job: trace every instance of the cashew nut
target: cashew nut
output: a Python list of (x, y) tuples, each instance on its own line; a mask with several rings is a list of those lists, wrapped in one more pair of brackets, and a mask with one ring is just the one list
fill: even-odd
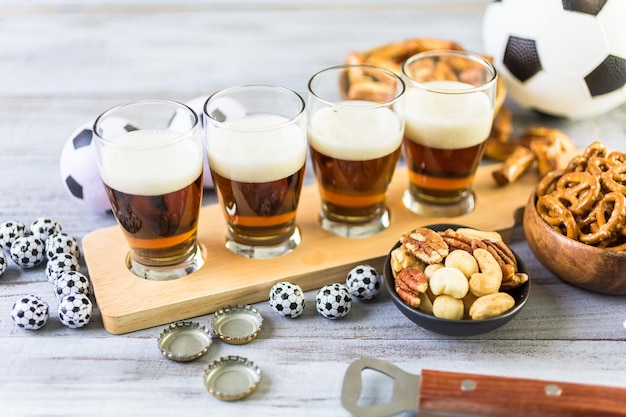
[(453, 250), (445, 259), (445, 266), (455, 268), (461, 271), (468, 279), (475, 273), (479, 272), (479, 267), (477, 262), (474, 256), (466, 251), (462, 250)]
[(433, 305), (433, 314), (435, 317), (449, 319), (458, 320), (463, 319), (464, 311), (464, 306), (462, 301), (456, 298), (452, 297), (448, 295), (440, 295), (434, 300)]
[(478, 298), (472, 305), (470, 309), (470, 315), (473, 320), (480, 320), (501, 315), (512, 308), (515, 304), (515, 299), (507, 293), (498, 292), (500, 293), (489, 294)]
[(429, 283), (429, 287), (432, 291), (434, 295), (441, 295), (443, 294), (451, 296), (458, 299), (462, 299), (466, 295), (469, 290), (469, 283), (463, 272), (455, 268), (444, 267), (437, 270), (430, 279)]
[(469, 288), (472, 294), (479, 297), (497, 292), (501, 286), (502, 280), (502, 270), (499, 264), (492, 254), (488, 250), (480, 248), (476, 248), (473, 253), (481, 272), (479, 272), (472, 274), (469, 280)]

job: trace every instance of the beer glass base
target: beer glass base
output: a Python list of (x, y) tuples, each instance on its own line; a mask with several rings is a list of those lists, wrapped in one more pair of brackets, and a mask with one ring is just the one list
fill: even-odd
[(204, 264), (206, 256), (205, 248), (202, 245), (198, 244), (195, 250), (190, 257), (179, 263), (171, 265), (161, 266), (148, 266), (140, 263), (133, 259), (129, 252), (126, 259), (126, 265), (130, 272), (139, 277), (147, 280), (162, 281), (172, 280), (184, 277), (200, 269)]
[(254, 259), (270, 259), (284, 255), (292, 251), (300, 245), (301, 241), (301, 236), (299, 228), (296, 226), (293, 232), (289, 238), (283, 242), (277, 244), (267, 245), (250, 245), (235, 241), (229, 236), (227, 235), (225, 247), (237, 254), (244, 257)]
[(455, 217), (467, 214), (473, 211), (475, 204), (474, 192), (470, 191), (460, 200), (456, 200), (453, 202), (438, 201), (434, 200), (430, 201), (415, 198), (411, 192), (407, 189), (404, 193), (402, 200), (404, 205), (412, 212), (419, 215), (431, 217)]
[(366, 238), (372, 236), (381, 232), (388, 228), (390, 224), (390, 212), (386, 207), (378, 218), (365, 222), (351, 223), (332, 220), (326, 217), (322, 211), (320, 212), (319, 219), (321, 228), (338, 236), (350, 238)]

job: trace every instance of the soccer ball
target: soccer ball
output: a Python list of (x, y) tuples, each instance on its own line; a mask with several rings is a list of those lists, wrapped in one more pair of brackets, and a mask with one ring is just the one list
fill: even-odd
[(328, 319), (338, 319), (347, 315), (351, 309), (352, 301), (352, 297), (345, 285), (337, 283), (321, 287), (316, 296), (316, 308), (319, 314)]
[(506, 81), (509, 94), (521, 105), (550, 115), (578, 119), (600, 115), (626, 102), (626, 38), (623, 27), (626, 14), (626, 0), (585, 1), (539, 0), (502, 0), (488, 5), (483, 19), (483, 39), (485, 52), (494, 57), (494, 62), (500, 74)]
[(34, 295), (29, 295), (21, 298), (13, 304), (11, 312), (11, 320), (19, 327), (31, 330), (37, 330), (45, 325), (49, 317), (49, 307), (47, 303), (39, 297)]
[(287, 282), (278, 282), (271, 288), (269, 296), (269, 304), (274, 311), (280, 315), (291, 318), (296, 318), (302, 314), (305, 304), (305, 296), (300, 286)]
[(78, 294), (90, 295), (90, 280), (83, 274), (76, 271), (65, 271), (67, 272), (62, 272), (54, 282), (54, 293), (59, 299), (69, 295)]
[(42, 263), (45, 258), (45, 243), (39, 239), (31, 235), (16, 238), (11, 247), (10, 254), (13, 261), (19, 266), (25, 268), (32, 268)]
[(61, 298), (58, 308), (58, 315), (61, 323), (70, 328), (79, 328), (84, 326), (90, 322), (93, 306), (89, 298), (84, 294), (77, 293), (68, 295)]
[(376, 269), (369, 265), (358, 265), (348, 272), (346, 281), (346, 285), (352, 296), (365, 300), (369, 300), (375, 297), (379, 292), (381, 280)]
[(80, 266), (78, 260), (75, 256), (69, 253), (61, 253), (52, 256), (47, 262), (45, 271), (48, 281), (52, 284), (54, 284), (58, 277), (63, 273), (69, 271), (80, 271)]
[[(110, 204), (99, 172), (95, 144), (93, 138), (93, 122), (87, 122), (75, 130), (66, 141), (60, 156), (60, 172), (64, 187), (71, 197), (88, 209), (97, 213), (105, 213), (111, 210)], [(137, 129), (131, 123), (120, 118), (111, 118), (106, 121), (112, 124), (112, 128), (118, 129), (120, 133), (128, 132)]]

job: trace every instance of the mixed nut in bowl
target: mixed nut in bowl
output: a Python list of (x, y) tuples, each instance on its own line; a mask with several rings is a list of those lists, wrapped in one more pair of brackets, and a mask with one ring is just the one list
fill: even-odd
[(596, 292), (615, 295), (626, 295), (626, 154), (619, 152), (609, 152), (601, 142), (594, 142), (579, 155), (573, 158), (563, 170), (552, 171), (541, 179), (535, 191), (529, 199), (524, 214), (524, 231), (530, 248), (541, 263), (554, 274), (565, 281), (582, 288)]
[(530, 290), (530, 281), (522, 260), (511, 250), (498, 233), (482, 231), (454, 224), (437, 224), (418, 228), (403, 234), (391, 250), (385, 262), (383, 273), (386, 287), (394, 303), (405, 316), (423, 328), (441, 334), (452, 336), (473, 336), (491, 331), (506, 324), (519, 313), (527, 301)]

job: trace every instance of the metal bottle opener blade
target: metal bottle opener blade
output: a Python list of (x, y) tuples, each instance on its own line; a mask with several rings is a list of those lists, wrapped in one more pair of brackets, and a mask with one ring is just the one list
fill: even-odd
[[(421, 375), (410, 374), (385, 361), (371, 358), (362, 358), (352, 363), (348, 368), (344, 377), (341, 399), (343, 407), (355, 416), (364, 417), (379, 417), (388, 416), (408, 411), (419, 412), (419, 416), (472, 416), (551, 417), (579, 416), (608, 417), (626, 416), (626, 389), (620, 388), (506, 377), (423, 370)], [(363, 386), (362, 372), (368, 369), (379, 372), (393, 379), (393, 389), (391, 401), (382, 404), (362, 406), (358, 405)]]

